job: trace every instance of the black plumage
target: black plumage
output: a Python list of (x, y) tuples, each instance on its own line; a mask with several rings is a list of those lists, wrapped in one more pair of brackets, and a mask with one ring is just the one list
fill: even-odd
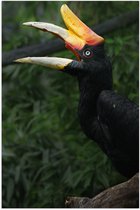
[(55, 68), (77, 77), (79, 83), (80, 97), (78, 112), (81, 126), (85, 134), (91, 139), (97, 142), (100, 147), (108, 156), (118, 171), (126, 177), (132, 177), (139, 169), (139, 116), (138, 105), (119, 95), (113, 91), (112, 71), (112, 67), (104, 49), (104, 38), (98, 35), (87, 26), (69, 9), (67, 5), (61, 5), (61, 13), (68, 30), (55, 25), (41, 22), (26, 22), (24, 25), (33, 27), (41, 30), (50, 32), (58, 36), (64, 40), (67, 48), (69, 48), (78, 57), (79, 61), (64, 58), (34, 57), (29, 57), (16, 60), (17, 62), (38, 64), (47, 67)]
[[(98, 46), (85, 46), (81, 51), (77, 51), (80, 56), (82, 60), (79, 64), (75, 60), (67, 66), (64, 71), (69, 73), (77, 77), (79, 83), (80, 97), (78, 111), (80, 122), (82, 129), (87, 136), (97, 142), (100, 147), (111, 160), (113, 164), (120, 173), (126, 177), (130, 177), (134, 175), (139, 169), (139, 115), (138, 106), (134, 103), (127, 99), (119, 95), (112, 90), (112, 70), (111, 65), (109, 59), (106, 55), (104, 49), (104, 45), (102, 44)], [(85, 51), (90, 52), (91, 56), (89, 57), (85, 57)]]

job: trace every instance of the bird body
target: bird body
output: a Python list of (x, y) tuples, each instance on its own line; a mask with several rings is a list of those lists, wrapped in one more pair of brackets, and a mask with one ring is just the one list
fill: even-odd
[[(91, 106), (87, 106), (84, 111), (79, 108), (79, 116), (82, 128), (88, 137), (96, 142), (104, 152), (111, 160), (113, 164), (120, 173), (127, 177), (131, 177), (138, 171), (139, 159), (139, 135), (138, 137), (139, 131), (139, 124), (138, 119), (139, 113), (138, 106), (132, 102), (125, 98), (117, 94), (111, 90), (103, 90), (97, 98), (96, 103), (94, 106), (95, 113), (91, 114), (90, 110)], [(85, 113), (89, 113), (89, 115), (85, 115)]]
[(78, 109), (78, 113), (81, 126), (82, 129), (89, 139), (93, 139), (111, 160), (113, 164), (120, 173), (129, 178), (139, 171), (139, 136), (138, 138), (139, 130), (138, 131), (139, 123), (139, 115), (138, 106), (134, 103), (114, 92), (111, 84), (113, 84), (112, 77), (112, 67), (108, 57), (106, 55), (104, 48), (104, 39), (98, 35), (89, 28), (64, 4), (61, 8), (61, 13), (68, 30), (59, 27), (52, 24), (35, 22), (28, 22), (23, 24), (34, 27), (44, 31), (48, 31), (61, 37), (65, 41), (66, 45), (77, 57), (78, 61), (69, 59), (41, 57), (37, 58), (22, 58), (17, 60), (17, 62), (28, 63), (33, 63), (49, 67), (58, 69), (71, 75), (77, 77), (79, 85), (80, 97)]
[[(89, 138), (94, 140), (111, 160), (113, 164), (120, 173), (127, 177), (132, 177), (137, 171), (138, 173), (139, 157), (139, 110), (137, 105), (126, 98), (119, 95), (112, 90), (112, 71), (111, 64), (108, 57), (105, 55), (104, 48), (103, 44), (95, 47), (91, 47), (95, 57), (88, 61), (84, 60), (83, 67), (81, 71), (76, 73), (77, 78), (79, 83), (80, 97), (78, 111), (79, 118), (82, 129), (87, 136)], [(67, 66), (66, 71), (70, 73), (69, 68), (73, 71), (75, 66), (71, 67), (72, 63)]]

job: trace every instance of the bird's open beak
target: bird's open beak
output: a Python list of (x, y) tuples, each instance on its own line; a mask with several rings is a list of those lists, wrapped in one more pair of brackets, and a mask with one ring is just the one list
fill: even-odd
[[(76, 51), (81, 50), (86, 44), (89, 45), (96, 45), (103, 42), (104, 40), (103, 38), (98, 35), (94, 32), (87, 26), (70, 10), (66, 4), (63, 4), (61, 8), (61, 14), (64, 21), (68, 29), (65, 29), (61, 27), (57, 26), (53, 24), (41, 22), (29, 22), (23, 23), (23, 25), (30, 26), (41, 30), (46, 32), (50, 32), (58, 36), (65, 41), (66, 47), (73, 51), (78, 58), (80, 58), (79, 57)], [(57, 69), (64, 69), (72, 60), (69, 59), (59, 58), (39, 57), (27, 57), (29, 58), (25, 58), (17, 59), (16, 62), (27, 63), (32, 63), (41, 65), (46, 66)]]

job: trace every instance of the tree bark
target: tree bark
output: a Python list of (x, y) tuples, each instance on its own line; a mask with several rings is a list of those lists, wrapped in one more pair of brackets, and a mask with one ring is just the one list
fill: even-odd
[(82, 197), (69, 197), (66, 199), (65, 206), (69, 208), (138, 208), (139, 204), (139, 175), (137, 172), (137, 174), (127, 181), (112, 187), (104, 191), (92, 198)]
[[(3, 52), (2, 59), (2, 65), (5, 66), (10, 64), (14, 64), (14, 62), (13, 61), (19, 58), (30, 56), (47, 56), (51, 54), (52, 53), (60, 51), (65, 49), (64, 42), (57, 38), (56, 39), (47, 41), (47, 42), (39, 44), (28, 46), (10, 51), (8, 52)], [(106, 34), (114, 30), (120, 29), (125, 27), (129, 25), (137, 22), (138, 24), (139, 18), (139, 11), (140, 10), (136, 9), (132, 11), (113, 18), (95, 26), (96, 27), (92, 27), (92, 28), (97, 34), (102, 35)]]

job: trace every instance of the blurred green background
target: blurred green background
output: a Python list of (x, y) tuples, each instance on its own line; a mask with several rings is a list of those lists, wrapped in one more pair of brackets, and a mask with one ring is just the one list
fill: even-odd
[[(87, 196), (91, 197), (108, 187), (121, 182), (126, 179), (115, 171), (109, 160), (98, 147), (95, 142), (90, 140), (83, 134), (78, 121), (77, 110), (79, 95), (78, 87), (76, 79), (60, 72), (33, 65), (19, 65), (15, 64), (3, 67), (3, 157), (3, 174), (2, 178), (3, 190), (3, 207), (18, 207), (22, 208), (29, 207), (64, 207), (64, 202), (67, 196)], [(64, 26), (60, 13), (60, 8), (63, 3), (67, 3), (70, 7), (88, 26), (92, 26), (110, 18), (134, 9), (139, 7), (138, 2), (122, 2), (118, 1), (98, 2), (58, 2), (48, 1), (24, 2), (2, 1), (2, 8), (3, 32), (3, 51), (8, 51), (28, 45), (55, 38), (54, 36), (31, 28), (22, 27), (22, 23), (28, 21), (44, 21), (53, 23), (57, 25)], [(122, 29), (114, 31), (104, 36), (106, 39), (106, 47), (107, 53), (110, 57), (113, 67), (114, 89), (121, 94), (138, 103), (138, 23)], [(60, 57), (75, 58), (73, 54), (67, 50), (50, 55)]]

